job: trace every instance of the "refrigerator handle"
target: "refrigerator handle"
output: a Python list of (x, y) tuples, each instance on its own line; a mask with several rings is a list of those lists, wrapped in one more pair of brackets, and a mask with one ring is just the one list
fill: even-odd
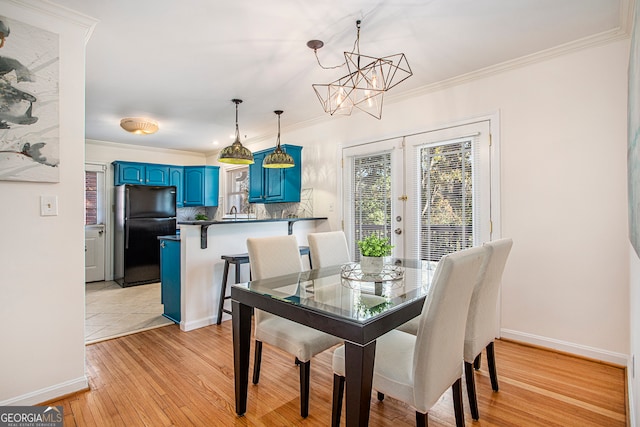
[(127, 215), (128, 215), (128, 209), (130, 205), (129, 188), (125, 186), (125, 199), (126, 197), (125, 204), (124, 214), (125, 240), (125, 249), (128, 249), (129, 243), (129, 227)]

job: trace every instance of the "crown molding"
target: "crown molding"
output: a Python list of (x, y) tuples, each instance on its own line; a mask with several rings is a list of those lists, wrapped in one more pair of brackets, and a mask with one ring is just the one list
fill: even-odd
[(85, 44), (88, 42), (98, 21), (98, 20), (47, 0), (3, 0), (3, 2), (23, 9), (27, 9), (37, 13), (48, 15), (72, 24), (78, 27), (84, 28), (84, 34)]
[(595, 47), (630, 38), (632, 23), (629, 17), (629, 10), (632, 10), (635, 0), (624, 1), (626, 8), (620, 8), (626, 10), (625, 18), (621, 20), (621, 26), (614, 29), (580, 39), (511, 60), (496, 64), (454, 77), (429, 84), (385, 99), (389, 103), (394, 103), (418, 96), (459, 85), (498, 74), (555, 58), (586, 49)]

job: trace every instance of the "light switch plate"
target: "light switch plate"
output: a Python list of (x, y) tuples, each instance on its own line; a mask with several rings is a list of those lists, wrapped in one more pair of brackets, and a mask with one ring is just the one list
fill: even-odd
[(41, 196), (40, 204), (41, 206), (41, 210), (40, 212), (41, 216), (58, 216), (58, 203), (57, 196)]

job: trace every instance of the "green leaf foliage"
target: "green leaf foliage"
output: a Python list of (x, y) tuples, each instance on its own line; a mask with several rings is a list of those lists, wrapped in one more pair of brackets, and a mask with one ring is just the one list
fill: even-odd
[(394, 246), (390, 244), (390, 238), (382, 237), (378, 234), (371, 234), (363, 239), (358, 241), (357, 244), (360, 251), (363, 256), (376, 257), (381, 257), (391, 255), (391, 251)]

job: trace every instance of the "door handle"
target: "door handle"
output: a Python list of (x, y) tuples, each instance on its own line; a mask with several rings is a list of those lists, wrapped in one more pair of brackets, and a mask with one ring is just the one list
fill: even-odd
[(401, 228), (397, 228), (394, 230), (395, 234), (399, 235), (402, 234), (402, 230)]

